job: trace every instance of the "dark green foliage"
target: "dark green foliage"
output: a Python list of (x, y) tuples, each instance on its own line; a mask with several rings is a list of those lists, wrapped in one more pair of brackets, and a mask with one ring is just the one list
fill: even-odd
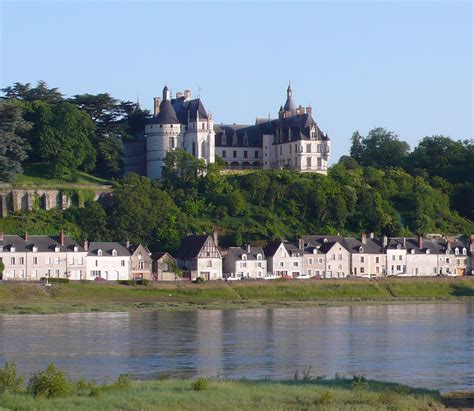
[(28, 383), (28, 390), (33, 396), (38, 397), (42, 396), (48, 398), (53, 398), (65, 396), (72, 392), (72, 385), (63, 372), (56, 368), (55, 364), (50, 364), (44, 371), (40, 371), (33, 374)]
[(69, 221), (75, 224), (81, 228), (81, 238), (91, 241), (104, 241), (108, 238), (107, 221), (107, 216), (105, 211), (99, 203), (94, 201), (88, 201), (83, 208), (73, 207), (64, 212), (64, 218)]
[(22, 169), (21, 164), (27, 157), (27, 152), (29, 149), (29, 143), (20, 135), (29, 129), (32, 126), (22, 118), (20, 106), (14, 102), (2, 100), (0, 100), (0, 181), (9, 182), (13, 181), (17, 174), (21, 173)]
[(192, 382), (191, 386), (194, 391), (203, 391), (208, 389), (209, 387), (209, 380), (205, 378), (198, 378), (198, 379)]
[(15, 363), (6, 362), (2, 368), (0, 368), (0, 392), (6, 392), (14, 394), (20, 392), (23, 387), (24, 380), (22, 376), (18, 374)]

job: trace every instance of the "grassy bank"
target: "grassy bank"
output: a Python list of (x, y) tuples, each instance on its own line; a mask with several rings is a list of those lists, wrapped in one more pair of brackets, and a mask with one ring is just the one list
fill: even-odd
[(163, 284), (150, 284), (146, 286), (129, 286), (116, 284), (92, 283), (72, 283), (55, 285), (48, 287), (38, 284), (9, 282), (0, 284), (0, 313), (36, 313), (45, 314), (65, 312), (150, 310), (187, 310), (201, 308), (224, 309), (233, 308), (284, 307), (292, 306), (297, 307), (316, 305), (335, 305), (373, 303), (394, 303), (404, 301), (422, 302), (427, 301), (454, 301), (474, 300), (474, 276), (463, 278), (438, 278), (414, 279), (408, 278), (373, 280), (279, 281), (233, 282), (218, 282), (203, 284), (179, 283)]
[(273, 410), (339, 410), (343, 409), (360, 410), (437, 410), (444, 409), (445, 399), (436, 391), (412, 388), (404, 385), (353, 378), (349, 379), (340, 378), (331, 380), (317, 379), (283, 381), (219, 380), (197, 380), (200, 382), (185, 380), (130, 381), (126, 378), (107, 385), (98, 385), (83, 381), (74, 384), (68, 389), (68, 393), (56, 398), (47, 398), (43, 395), (35, 397), (25, 390), (20, 390), (18, 394), (0, 393), (0, 406), (7, 410), (19, 409), (28, 410), (149, 410)]

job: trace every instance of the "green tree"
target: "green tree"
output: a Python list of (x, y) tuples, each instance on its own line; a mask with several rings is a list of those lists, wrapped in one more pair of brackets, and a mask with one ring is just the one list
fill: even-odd
[(21, 135), (32, 126), (23, 120), (20, 107), (12, 101), (0, 100), (0, 181), (10, 182), (14, 180), (17, 174), (21, 174), (22, 170), (21, 164), (27, 157), (27, 153), (29, 146), (27, 142)]
[(107, 228), (107, 215), (103, 207), (97, 201), (89, 201), (81, 208), (72, 208), (65, 210), (64, 216), (67, 221), (70, 221), (80, 227), (82, 239), (87, 239), (90, 241), (102, 241), (111, 240)]
[(37, 83), (36, 87), (32, 87), (30, 83), (24, 84), (17, 82), (12, 85), (2, 89), (7, 99), (13, 99), (25, 101), (34, 101), (39, 100), (44, 101), (50, 103), (55, 103), (60, 102), (64, 100), (63, 95), (60, 93), (58, 88), (49, 88), (46, 83), (47, 82), (41, 80)]

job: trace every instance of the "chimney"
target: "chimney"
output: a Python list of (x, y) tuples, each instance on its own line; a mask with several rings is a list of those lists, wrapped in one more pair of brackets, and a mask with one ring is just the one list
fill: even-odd
[(125, 245), (127, 249), (130, 248), (130, 242), (128, 238), (125, 243)]
[(183, 93), (179, 92), (177, 92), (176, 95), (176, 99), (182, 98), (183, 97)]
[[(471, 234), (470, 239), (470, 250), (473, 254), (474, 252), (474, 234)], [(3, 237), (3, 233), (0, 233), (0, 242)]]
[(370, 239), (374, 239), (374, 232), (370, 232), (369, 237), (370, 235)]
[(24, 240), (27, 241), (28, 241), (29, 237), (28, 238), (28, 234), (25, 230), (24, 236)]
[(311, 106), (307, 106), (306, 109), (306, 113), (310, 115), (312, 115), (312, 108)]
[(191, 99), (191, 92), (188, 88), (187, 90), (184, 90), (184, 94), (185, 100), (187, 100)]
[(218, 238), (217, 231), (213, 231), (213, 238), (216, 248), (218, 245)]
[(0, 241), (4, 241), (4, 236), (3, 232), (0, 232)]
[(158, 97), (154, 97), (154, 117), (155, 117), (159, 114), (160, 108), (160, 98)]
[(404, 235), (403, 240), (403, 248), (406, 248), (406, 238)]
[(64, 232), (62, 229), (59, 236), (59, 241), (61, 246), (64, 246)]
[(89, 244), (87, 240), (84, 240), (83, 246), (84, 250), (85, 251), (87, 252), (89, 248)]
[(247, 243), (246, 248), (247, 253), (250, 253), (251, 251), (251, 247), (249, 243), (248, 245)]
[(298, 247), (300, 250), (304, 250), (304, 241), (301, 237), (299, 240), (298, 238)]
[(424, 240), (422, 235), (419, 235), (418, 238), (418, 245), (421, 250), (424, 246)]
[(385, 235), (383, 235), (383, 247), (387, 247), (388, 245), (388, 237)]
[(365, 245), (367, 243), (366, 239), (367, 241), (367, 237), (365, 232), (364, 232), (362, 233), (361, 234), (361, 243)]

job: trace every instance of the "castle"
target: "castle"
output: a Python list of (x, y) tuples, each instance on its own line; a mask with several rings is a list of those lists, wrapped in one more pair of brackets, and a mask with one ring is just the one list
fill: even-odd
[(277, 118), (257, 119), (253, 125), (215, 125), (211, 114), (208, 114), (200, 98), (192, 99), (188, 89), (172, 98), (168, 86), (164, 86), (162, 99), (154, 97), (154, 116), (145, 127), (144, 133), (138, 135), (132, 140), (124, 143), (124, 174), (135, 173), (148, 176), (153, 179), (161, 179), (162, 169), (167, 152), (178, 148), (182, 148), (207, 164), (215, 162), (216, 155), (222, 158), (227, 169), (289, 169), (304, 172), (314, 172), (326, 174), (330, 155), (330, 138), (322, 132), (313, 118), (311, 107), (296, 106), (293, 99), (291, 85), (288, 85), (286, 103), (280, 107)]

